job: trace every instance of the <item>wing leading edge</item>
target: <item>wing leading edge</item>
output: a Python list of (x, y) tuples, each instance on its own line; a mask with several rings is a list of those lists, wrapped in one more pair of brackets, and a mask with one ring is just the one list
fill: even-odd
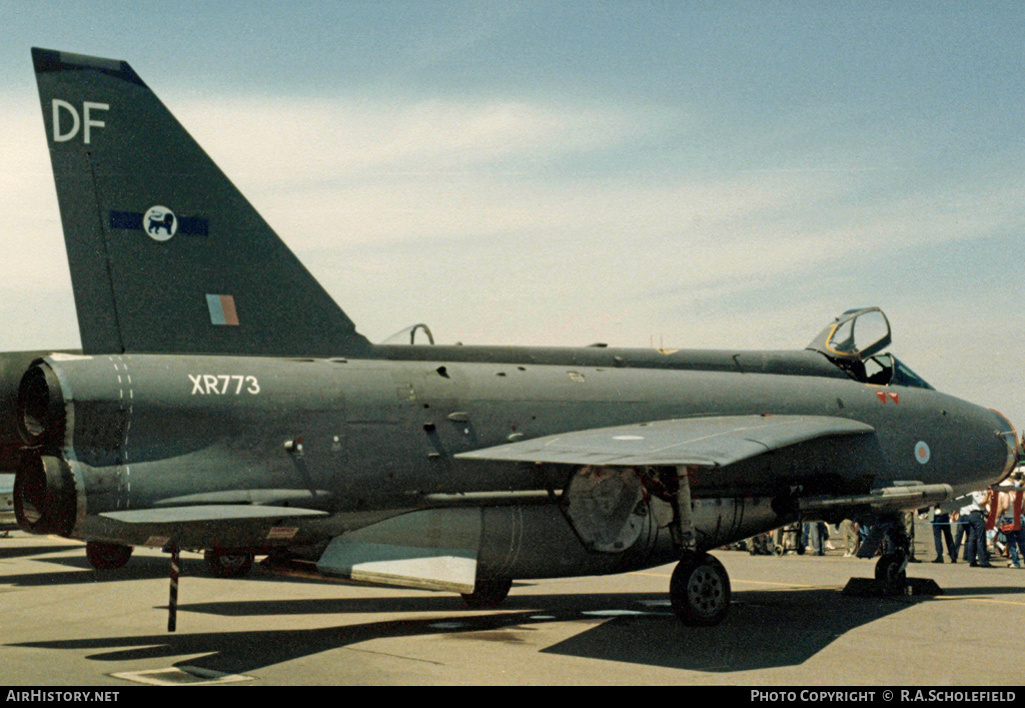
[(722, 467), (774, 450), (824, 437), (862, 435), (875, 432), (871, 425), (838, 417), (793, 415), (765, 416), (755, 415), (666, 420), (570, 432), (477, 450), (456, 455), (460, 459), (530, 462), (597, 466), (682, 465), (705, 467)]

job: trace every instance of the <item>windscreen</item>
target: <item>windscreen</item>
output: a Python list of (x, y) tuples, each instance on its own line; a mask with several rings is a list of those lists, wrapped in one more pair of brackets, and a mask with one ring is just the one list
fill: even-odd
[(893, 377), (891, 383), (895, 385), (920, 388), (935, 390), (932, 386), (899, 360), (894, 357)]

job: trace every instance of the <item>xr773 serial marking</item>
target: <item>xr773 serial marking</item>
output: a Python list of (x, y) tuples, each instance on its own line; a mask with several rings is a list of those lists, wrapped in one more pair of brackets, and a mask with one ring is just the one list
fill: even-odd
[(261, 393), (258, 379), (254, 376), (232, 375), (188, 374), (189, 379), (193, 385), (191, 395), (239, 395), (243, 392), (254, 395)]

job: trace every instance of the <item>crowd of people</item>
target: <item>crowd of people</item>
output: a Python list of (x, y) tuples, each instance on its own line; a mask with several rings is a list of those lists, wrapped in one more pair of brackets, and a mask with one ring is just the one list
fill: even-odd
[[(958, 556), (971, 567), (989, 568), (994, 567), (994, 559), (1006, 559), (1006, 566), (1021, 569), (1025, 563), (1025, 475), (1020, 468), (995, 489), (974, 492), (961, 499), (962, 505), (951, 512), (937, 506), (921, 512), (919, 518), (928, 522), (932, 530), (935, 553), (932, 563), (958, 562)], [(793, 523), (770, 534), (748, 540), (744, 546), (754, 553), (775, 553), (779, 555), (788, 551), (824, 556), (826, 550), (834, 550), (825, 522)], [(871, 527), (862, 520), (846, 519), (839, 525), (845, 557), (875, 555), (875, 550), (864, 547), (871, 534)], [(922, 562), (914, 555), (914, 512), (905, 515), (905, 532), (912, 541), (910, 562)]]
[(933, 562), (943, 562), (944, 543), (950, 562), (956, 562), (959, 551), (963, 546), (963, 560), (973, 567), (993, 567), (992, 558), (1000, 557), (1007, 558), (1007, 566), (1020, 569), (1025, 558), (1025, 537), (1023, 507), (1025, 496), (1023, 489), (1023, 472), (1019, 469), (994, 490), (973, 492), (959, 509), (947, 515), (935, 508), (929, 514), (933, 530), (936, 556)]
[[(1025, 559), (1025, 484), (1020, 468), (995, 489), (974, 492), (961, 499), (964, 504), (951, 512), (939, 507), (933, 507), (919, 516), (932, 527), (935, 553), (932, 563), (943, 563), (945, 554), (949, 563), (956, 563), (959, 556), (972, 567), (994, 567), (993, 558), (1006, 558), (1008, 567), (1021, 568)], [(847, 519), (840, 526), (845, 546), (845, 556), (856, 556), (869, 531), (866, 525)], [(913, 515), (907, 514), (905, 528), (913, 540)], [(920, 562), (914, 556), (912, 543), (912, 562)]]

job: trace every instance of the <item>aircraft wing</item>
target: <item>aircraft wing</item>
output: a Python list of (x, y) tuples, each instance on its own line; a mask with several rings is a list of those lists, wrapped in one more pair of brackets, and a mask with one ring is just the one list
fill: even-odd
[(777, 449), (823, 437), (869, 434), (875, 430), (869, 425), (849, 419), (825, 416), (787, 415), (772, 416), (750, 415), (667, 420), (577, 431), (537, 438), (458, 454), (458, 458), (467, 459), (553, 463), (603, 466), (682, 465), (706, 467), (723, 467)]

